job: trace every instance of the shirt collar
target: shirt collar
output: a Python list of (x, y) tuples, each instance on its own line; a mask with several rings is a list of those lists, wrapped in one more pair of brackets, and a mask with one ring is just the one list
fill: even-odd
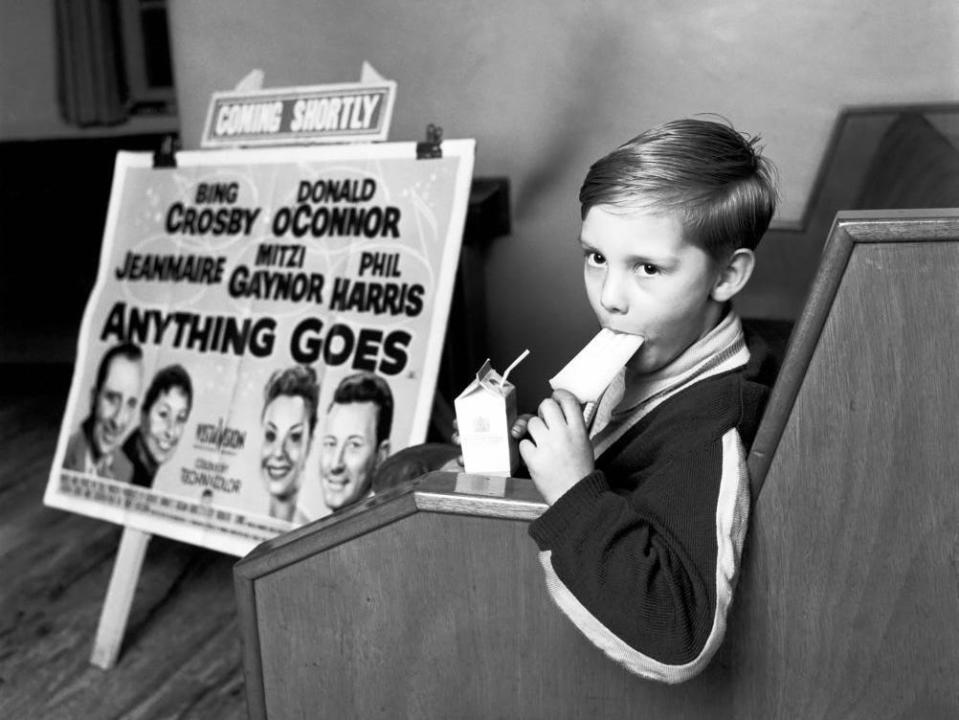
[(612, 410), (613, 417), (628, 414), (643, 404), (672, 393), (691, 382), (741, 366), (748, 362), (749, 357), (739, 316), (731, 309), (713, 329), (697, 341), (668, 365), (652, 373), (639, 377), (626, 388), (626, 368), (621, 371), (616, 382), (620, 389), (621, 397)]

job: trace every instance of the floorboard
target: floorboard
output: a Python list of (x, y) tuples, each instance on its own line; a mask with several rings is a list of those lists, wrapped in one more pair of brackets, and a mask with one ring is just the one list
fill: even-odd
[(9, 366), (0, 383), (0, 718), (11, 720), (153, 718), (233, 719), (246, 717), (240, 641), (232, 583), (233, 557), (157, 537), (150, 542), (117, 666), (106, 672), (89, 664), (92, 644), (120, 535), (119, 526), (42, 506), (42, 499), (69, 384), (68, 366)]

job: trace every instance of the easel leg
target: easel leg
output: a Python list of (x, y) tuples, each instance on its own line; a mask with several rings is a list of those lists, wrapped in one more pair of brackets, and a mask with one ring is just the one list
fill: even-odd
[(110, 669), (116, 664), (147, 546), (151, 537), (149, 533), (125, 527), (123, 531), (107, 592), (101, 612), (99, 623), (90, 662), (94, 665), (103, 669)]

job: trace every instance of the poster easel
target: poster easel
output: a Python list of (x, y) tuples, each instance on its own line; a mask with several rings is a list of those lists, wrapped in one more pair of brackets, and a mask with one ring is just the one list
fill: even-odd
[(99, 619), (90, 660), (91, 664), (105, 670), (114, 667), (118, 659), (127, 623), (147, 548), (152, 534), (124, 525), (116, 557)]
[[(90, 658), (90, 664), (107, 671), (115, 666), (118, 658), (147, 549), (153, 534), (124, 525), (99, 619)], [(175, 154), (178, 144), (176, 137), (168, 135), (163, 140), (161, 146), (154, 154), (154, 167), (169, 167), (175, 165)]]
[[(153, 534), (148, 526), (131, 525), (124, 521), (120, 508), (110, 515), (97, 515), (121, 524), (123, 528), (117, 553), (101, 611), (90, 660), (93, 665), (105, 669), (113, 667), (117, 662), (149, 541)], [(416, 155), (418, 159), (443, 157), (442, 136), (438, 128), (430, 126), (426, 142), (416, 143)], [(176, 167), (176, 152), (172, 138), (168, 138), (153, 160), (153, 167)], [(68, 473), (62, 473), (65, 477), (57, 483), (66, 485), (70, 479), (77, 485), (85, 484), (88, 499), (91, 493), (118, 490), (92, 477), (88, 484), (81, 478), (70, 477)], [(126, 507), (130, 507), (131, 499), (143, 501), (143, 491), (137, 487), (119, 490), (127, 497)], [(68, 412), (76, 416), (75, 398), (68, 405)], [(169, 533), (165, 528), (160, 532), (177, 540), (190, 541)], [(69, 510), (74, 508), (49, 502), (45, 496), (46, 503)], [(417, 414), (422, 415), (423, 402), (417, 402)], [(58, 462), (62, 462), (63, 451), (61, 446), (58, 450)], [(224, 550), (232, 554), (242, 555), (245, 551)], [(437, 320), (446, 326), (446, 315)], [(426, 408), (426, 421), (429, 421), (429, 403)], [(459, 225), (458, 233), (463, 236), (463, 226)], [(465, 216), (465, 198), (461, 214)], [(66, 439), (62, 431), (60, 445)], [(436, 368), (432, 376), (436, 381)], [(462, 141), (451, 141), (454, 145)]]

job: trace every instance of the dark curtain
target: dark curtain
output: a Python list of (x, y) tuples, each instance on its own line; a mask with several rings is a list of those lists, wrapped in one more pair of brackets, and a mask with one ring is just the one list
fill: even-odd
[(128, 116), (128, 90), (124, 70), (119, 11), (116, 0), (56, 0), (55, 8), (58, 63), (58, 98), (62, 116), (66, 122), (80, 126), (110, 125), (124, 122)]

